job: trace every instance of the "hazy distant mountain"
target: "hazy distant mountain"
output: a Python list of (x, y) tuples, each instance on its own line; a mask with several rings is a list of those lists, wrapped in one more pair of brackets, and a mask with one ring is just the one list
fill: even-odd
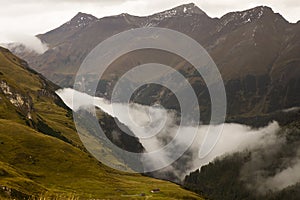
[[(17, 53), (28, 61), (33, 68), (62, 87), (72, 86), (74, 75), (85, 57), (98, 43), (113, 35), (123, 31), (141, 27), (163, 27), (179, 31), (188, 35), (193, 38), (206, 48), (218, 66), (225, 82), (228, 101), (228, 118), (250, 117), (300, 105), (300, 23), (292, 24), (287, 21), (279, 14), (273, 12), (271, 8), (262, 6), (239, 12), (230, 12), (219, 19), (210, 17), (193, 4), (188, 4), (146, 17), (140, 17), (124, 14), (99, 19), (87, 14), (79, 13), (68, 22), (57, 28), (44, 34), (37, 35), (41, 40), (49, 45), (50, 49), (41, 55)], [(120, 76), (128, 69), (140, 64), (154, 61), (169, 65), (181, 71), (185, 71), (186, 62), (176, 56), (167, 54), (163, 56), (154, 51), (139, 51), (125, 55), (112, 64), (110, 72), (106, 77), (107, 81), (100, 87), (98, 95), (110, 94), (114, 83), (112, 76)], [(160, 101), (165, 107), (178, 109), (178, 105), (174, 99), (174, 95), (168, 95), (166, 91), (164, 96), (159, 96), (164, 89), (159, 87), (147, 87), (141, 92), (137, 92), (135, 97), (137, 102), (148, 102), (149, 104)], [(188, 78), (195, 89), (202, 105), (201, 109), (202, 119), (209, 119), (209, 113), (207, 106), (210, 101), (203, 82), (188, 72)]]

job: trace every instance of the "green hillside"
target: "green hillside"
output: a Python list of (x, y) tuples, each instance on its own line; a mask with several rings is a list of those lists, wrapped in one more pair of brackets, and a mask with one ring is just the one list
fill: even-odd
[[(64, 105), (54, 92), (57, 87), (29, 69), (26, 63), (13, 55), (6, 49), (0, 48), (0, 199), (10, 198), (21, 199), (27, 199), (42, 196), (48, 199), (88, 199), (92, 198), (119, 199), (202, 199), (197, 195), (183, 189), (178, 185), (168, 182), (150, 178), (136, 174), (128, 174), (116, 171), (105, 166), (100, 163), (85, 151), (75, 131), (71, 113)], [(151, 189), (159, 188), (162, 192), (152, 194)], [(145, 193), (146, 197), (140, 194)]]

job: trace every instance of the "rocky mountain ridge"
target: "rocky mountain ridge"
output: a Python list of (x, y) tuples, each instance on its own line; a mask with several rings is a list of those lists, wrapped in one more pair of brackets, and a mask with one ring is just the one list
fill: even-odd
[[(206, 49), (217, 65), (221, 73), (226, 88), (228, 100), (228, 118), (251, 117), (257, 115), (262, 115), (281, 110), (299, 106), (300, 98), (299, 92), (300, 62), (299, 52), (300, 48), (300, 27), (299, 23), (289, 23), (280, 14), (276, 13), (269, 7), (261, 6), (244, 11), (228, 13), (219, 19), (210, 17), (194, 4), (187, 4), (162, 12), (144, 17), (140, 17), (124, 14), (98, 19), (87, 14), (80, 13), (67, 23), (49, 32), (37, 36), (51, 48), (42, 55), (24, 54), (17, 54), (29, 61), (32, 67), (62, 87), (72, 87), (75, 74), (87, 54), (98, 44), (104, 40), (118, 33), (135, 28), (146, 27), (158, 27), (167, 28), (181, 32), (193, 38)], [(149, 51), (139, 52), (133, 52), (120, 58), (111, 65), (107, 74), (99, 87), (99, 91), (97, 95), (109, 98), (116, 80), (127, 70), (140, 64), (150, 61), (169, 65), (184, 73), (191, 84), (199, 94), (199, 100), (204, 99), (202, 102), (203, 106), (201, 110), (205, 119), (209, 118), (208, 106), (210, 101), (208, 95), (205, 91), (205, 86), (200, 78), (185, 69), (187, 62), (173, 55), (167, 54), (160, 56), (161, 52)], [(149, 102), (147, 104), (160, 103), (168, 108), (177, 108), (173, 95), (158, 96), (166, 89), (150, 87), (147, 91), (143, 90), (145, 94), (155, 97), (151, 101), (140, 91), (136, 98), (139, 103)], [(82, 26), (81, 18), (88, 21)]]

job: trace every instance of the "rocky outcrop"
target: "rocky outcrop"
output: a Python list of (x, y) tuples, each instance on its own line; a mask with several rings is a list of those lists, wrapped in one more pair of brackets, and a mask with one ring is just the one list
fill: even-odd
[(4, 95), (10, 102), (12, 104), (25, 116), (28, 118), (26, 119), (32, 119), (31, 115), (31, 111), (33, 108), (33, 103), (31, 97), (28, 95), (24, 95), (16, 91), (15, 89), (8, 85), (9, 84), (5, 81), (0, 81), (0, 89), (1, 91)]

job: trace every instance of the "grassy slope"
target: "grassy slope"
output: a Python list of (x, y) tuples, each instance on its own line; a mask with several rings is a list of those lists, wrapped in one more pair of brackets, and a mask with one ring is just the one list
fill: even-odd
[[(47, 194), (47, 196), (56, 195), (62, 195), (57, 198), (63, 199), (64, 195), (72, 195), (84, 198), (100, 198), (121, 199), (146, 198), (130, 195), (137, 195), (141, 193), (145, 193), (155, 199), (200, 199), (200, 197), (191, 192), (187, 191), (172, 183), (154, 179), (135, 174), (127, 174), (113, 170), (104, 166), (83, 150), (82, 145), (76, 133), (71, 117), (69, 117), (67, 110), (59, 106), (55, 103), (55, 98), (47, 95), (38, 97), (37, 92), (44, 88), (48, 89), (53, 86), (45, 86), (45, 81), (42, 80), (39, 75), (28, 72), (24, 67), (24, 62), (3, 49), (0, 49), (0, 81), (5, 80), (15, 93), (16, 92), (32, 99), (33, 107), (31, 112), (32, 116), (32, 120), (27, 119), (22, 109), (13, 105), (1, 91), (0, 96), (0, 185), (9, 187), (24, 194), (33, 195)], [(32, 124), (37, 123), (37, 120), (41, 120), (51, 128), (52, 130), (68, 139), (69, 143), (54, 137), (46, 135), (38, 131), (34, 125), (31, 127), (27, 125), (28, 121)], [(154, 188), (160, 188), (162, 192), (157, 194), (151, 194), (150, 190)], [(0, 196), (5, 194), (0, 189)]]

